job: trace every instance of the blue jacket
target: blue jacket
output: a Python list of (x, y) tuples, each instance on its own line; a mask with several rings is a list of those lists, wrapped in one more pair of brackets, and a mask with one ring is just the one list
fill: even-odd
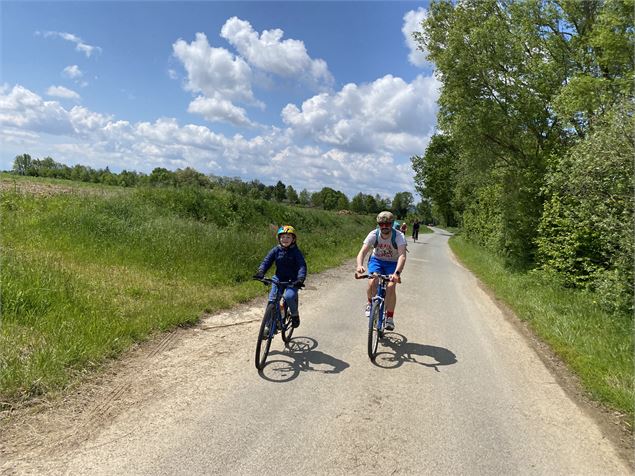
[(304, 256), (297, 246), (293, 243), (289, 248), (285, 248), (280, 245), (273, 247), (259, 266), (258, 272), (265, 274), (275, 261), (276, 267), (276, 271), (275, 275), (279, 281), (290, 281), (303, 280), (306, 278), (307, 268)]

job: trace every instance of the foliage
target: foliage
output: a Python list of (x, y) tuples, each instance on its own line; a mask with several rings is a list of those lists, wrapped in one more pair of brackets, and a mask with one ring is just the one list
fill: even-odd
[(633, 200), (635, 195), (633, 161), (635, 150), (633, 135), (635, 124), (633, 104), (629, 101), (620, 106), (616, 106), (597, 123), (587, 138), (574, 146), (569, 154), (555, 159), (544, 192), (549, 197), (540, 225), (539, 260), (544, 268), (558, 272), (566, 285), (586, 287), (598, 291), (598, 295), (605, 308), (620, 311), (633, 310), (633, 258), (635, 251), (633, 240), (635, 233)]
[[(561, 273), (564, 281), (570, 284), (594, 283), (593, 289), (621, 289), (618, 294), (627, 295), (622, 269), (632, 268), (632, 256), (625, 258), (632, 240), (623, 229), (609, 239), (600, 238), (587, 231), (595, 215), (582, 212), (599, 206), (593, 194), (585, 195), (565, 186), (564, 171), (591, 167), (595, 162), (580, 150), (595, 148), (591, 144), (583, 145), (590, 133), (616, 105), (633, 100), (634, 0), (549, 0), (520, 2), (491, 0), (439, 1), (431, 3), (428, 16), (414, 36), (435, 66), (442, 84), (438, 122), (441, 133), (453, 145), (456, 161), (439, 158), (438, 141), (433, 137), (423, 157), (412, 157), (419, 192), (432, 201), (433, 214), (439, 215), (451, 205), (458, 224), (465, 228), (466, 236), (505, 257), (509, 263), (530, 266), (544, 264)], [(625, 140), (607, 134), (605, 150), (618, 155), (607, 161), (620, 163), (618, 183), (632, 181), (632, 171), (621, 159), (632, 154)], [(598, 193), (610, 193), (612, 184), (600, 181), (592, 183)], [(608, 216), (627, 212), (625, 206), (606, 205)], [(577, 226), (582, 227), (576, 236), (572, 230)], [(558, 251), (548, 245), (551, 239)]]
[(398, 192), (392, 201), (391, 206), (393, 212), (398, 219), (405, 218), (409, 212), (413, 209), (414, 205), (414, 199), (413, 195), (409, 192)]
[(458, 178), (458, 165), (459, 157), (450, 137), (441, 134), (437, 134), (432, 137), (423, 157), (414, 156), (410, 159), (415, 173), (415, 186), (419, 194), (433, 203), (433, 215), (437, 222), (443, 226), (457, 226), (454, 195)]

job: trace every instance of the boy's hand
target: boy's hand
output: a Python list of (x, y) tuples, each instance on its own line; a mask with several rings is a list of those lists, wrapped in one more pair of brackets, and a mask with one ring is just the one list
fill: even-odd
[(390, 280), (392, 282), (401, 283), (401, 279), (399, 275), (395, 274), (392, 274)]
[(259, 280), (264, 278), (264, 273), (263, 273), (259, 271), (253, 276), (254, 279), (258, 279)]
[(304, 286), (304, 280), (300, 279), (299, 279), (293, 283), (293, 287), (298, 288), (300, 288)]

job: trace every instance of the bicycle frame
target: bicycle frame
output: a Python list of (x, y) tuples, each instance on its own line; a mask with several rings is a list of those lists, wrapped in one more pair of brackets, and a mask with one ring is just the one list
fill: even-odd
[[(258, 370), (262, 370), (265, 364), (269, 351), (271, 343), (277, 331), (281, 331), (283, 341), (286, 345), (290, 340), (294, 329), (292, 325), (287, 303), (284, 297), (284, 291), (294, 283), (289, 282), (280, 282), (267, 278), (254, 278), (268, 285), (276, 284), (276, 298), (272, 301), (268, 301), (261, 324), (256, 349), (255, 363)], [(267, 335), (262, 331), (268, 328)], [(273, 315), (270, 314), (273, 310)]]
[(374, 278), (378, 280), (375, 293), (371, 300), (371, 308), (368, 326), (368, 354), (370, 359), (374, 362), (378, 346), (379, 339), (383, 338), (385, 325), (385, 299), (387, 286), (390, 281), (390, 276), (374, 273), (370, 275), (355, 276), (357, 279), (366, 278)]
[[(377, 275), (378, 279), (377, 288), (375, 295), (372, 299), (372, 306), (379, 306), (380, 311), (379, 315), (379, 319), (376, 325), (376, 327), (379, 333), (380, 337), (384, 337), (383, 336), (385, 317), (385, 301), (386, 291), (387, 285), (389, 281), (389, 276), (383, 275)], [(371, 309), (371, 319), (373, 314)], [(371, 325), (369, 323), (369, 328)]]

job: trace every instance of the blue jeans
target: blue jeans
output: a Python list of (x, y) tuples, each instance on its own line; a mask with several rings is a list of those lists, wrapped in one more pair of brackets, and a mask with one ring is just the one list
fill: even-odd
[[(287, 287), (284, 291), (284, 297), (289, 309), (292, 316), (298, 316), (298, 290), (292, 287)], [(269, 302), (274, 302), (276, 297), (277, 293), (278, 286), (274, 283), (272, 286), (269, 296)]]

